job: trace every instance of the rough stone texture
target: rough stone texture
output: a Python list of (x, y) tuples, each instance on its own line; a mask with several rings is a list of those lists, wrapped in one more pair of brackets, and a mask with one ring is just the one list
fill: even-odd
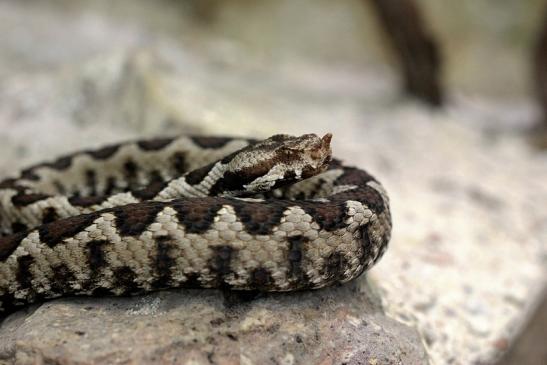
[(126, 363), (199, 364), (353, 364), (368, 363), (391, 364), (423, 364), (427, 358), (416, 331), (385, 316), (377, 304), (370, 301), (370, 287), (364, 291), (358, 287), (367, 283), (364, 279), (350, 285), (314, 292), (303, 292), (292, 295), (267, 295), (258, 297), (244, 293), (223, 293), (213, 290), (183, 290), (159, 293), (136, 298), (68, 299), (57, 300), (13, 315), (4, 322), (0, 336), (0, 356), (20, 364), (30, 364), (62, 361), (69, 364), (122, 364)]
[[(137, 298), (107, 299), (62, 299), (13, 314), (0, 327), (0, 360), (27, 362), (42, 357), (63, 363), (77, 363), (148, 360), (154, 355), (168, 363), (183, 350), (188, 359), (207, 364), (209, 352), (216, 363), (259, 363), (274, 345), (277, 363), (333, 363), (347, 355), (355, 363), (426, 363), (420, 343), (424, 342), (431, 364), (492, 363), (509, 348), (540, 300), (546, 284), (547, 236), (547, 156), (529, 148), (523, 135), (537, 117), (530, 103), (518, 98), (501, 101), (476, 97), (452, 97), (444, 111), (435, 113), (397, 98), (398, 90), (393, 78), (373, 67), (357, 67), (296, 58), (282, 64), (249, 54), (240, 44), (194, 25), (177, 26), (169, 7), (158, 7), (145, 17), (129, 5), (126, 14), (116, 7), (107, 17), (101, 7), (47, 8), (32, 2), (0, 2), (0, 15), (7, 14), (0, 26), (1, 39), (0, 82), (0, 173), (4, 176), (29, 163), (70, 150), (137, 136), (197, 131), (259, 136), (277, 133), (333, 132), (334, 154), (375, 173), (391, 194), (394, 218), (394, 236), (385, 258), (368, 275), (380, 297), (370, 291), (363, 277), (351, 285), (319, 292), (269, 296), (243, 303), (238, 299), (224, 299), (220, 292), (168, 292)], [(42, 47), (53, 39), (65, 46), (47, 54)], [(388, 319), (374, 302), (380, 300), (387, 315), (411, 326), (407, 328)], [(28, 19), (25, 27), (14, 27), (14, 19)], [(68, 11), (73, 22), (62, 22)], [(195, 322), (196, 330), (181, 324)], [(315, 332), (325, 337), (315, 343)], [(414, 337), (412, 328), (417, 328), (420, 338)], [(180, 335), (178, 343), (168, 334)]]

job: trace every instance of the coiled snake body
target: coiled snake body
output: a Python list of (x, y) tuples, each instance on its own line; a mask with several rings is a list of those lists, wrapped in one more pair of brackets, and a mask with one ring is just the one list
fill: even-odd
[(384, 252), (390, 236), (391, 222), (387, 195), (379, 182), (363, 170), (344, 166), (338, 160), (331, 160), (330, 133), (322, 138), (310, 134), (299, 137), (277, 135), (263, 141), (218, 137), (186, 137), (137, 141), (80, 152), (23, 170), (18, 178), (4, 180), (0, 185), (0, 311), (38, 300), (67, 295), (123, 295), (177, 287), (252, 289), (267, 291), (284, 291), (318, 288), (355, 278), (377, 261)]

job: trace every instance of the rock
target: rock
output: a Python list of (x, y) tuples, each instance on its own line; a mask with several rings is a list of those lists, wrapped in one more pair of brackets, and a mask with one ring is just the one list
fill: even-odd
[(406, 364), (423, 364), (427, 362), (427, 356), (416, 331), (385, 316), (374, 293), (364, 278), (350, 284), (318, 291), (289, 294), (265, 294), (211, 290), (174, 290), (132, 298), (72, 298), (56, 300), (15, 313), (5, 320), (0, 331), (0, 358), (9, 363), (25, 364), (48, 363), (78, 364), (85, 363), (102, 364), (149, 363), (170, 364)]

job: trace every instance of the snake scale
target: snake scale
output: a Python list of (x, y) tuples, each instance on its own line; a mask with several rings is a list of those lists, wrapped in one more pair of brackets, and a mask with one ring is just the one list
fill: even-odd
[(68, 295), (128, 295), (168, 288), (224, 288), (240, 290), (287, 291), (318, 288), (351, 280), (372, 266), (384, 253), (391, 234), (391, 220), (387, 194), (378, 181), (361, 169), (345, 166), (338, 160), (331, 158), (330, 133), (321, 138), (311, 133), (298, 137), (277, 135), (261, 141), (228, 137), (186, 136), (135, 141), (82, 151), (25, 169), (16, 177), (0, 182), (0, 312), (39, 300)]

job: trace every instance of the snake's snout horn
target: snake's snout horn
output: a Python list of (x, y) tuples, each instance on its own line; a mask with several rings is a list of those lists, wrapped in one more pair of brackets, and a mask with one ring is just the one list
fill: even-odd
[(329, 146), (332, 139), (332, 133), (327, 133), (321, 138), (324, 146)]

